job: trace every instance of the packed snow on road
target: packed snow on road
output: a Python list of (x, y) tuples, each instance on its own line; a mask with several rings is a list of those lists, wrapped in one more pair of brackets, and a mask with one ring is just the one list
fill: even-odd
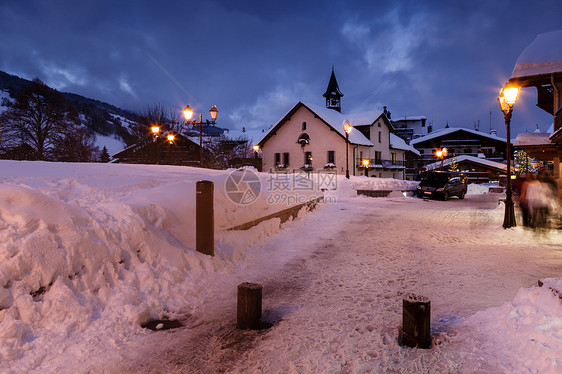
[[(417, 182), (361, 177), (346, 178), (296, 174), (274, 175), (249, 169), (241, 173), (182, 167), (147, 165), (82, 164), (0, 161), (0, 371), (8, 373), (155, 372), (385, 372), (527, 372), (556, 373), (562, 371), (562, 231), (556, 230), (502, 229), (503, 205), (498, 203), (504, 195), (488, 193), (487, 187), (471, 185), (466, 199), (429, 200), (412, 197)], [(402, 322), (402, 298), (412, 292), (431, 300), (431, 349), (416, 349), (397, 345), (398, 331)], [(202, 179), (214, 181), (215, 257), (195, 252), (195, 182)], [(244, 281), (263, 284), (263, 320), (272, 327), (258, 331), (236, 330), (236, 286)], [(296, 218), (282, 224), (276, 217), (246, 230), (229, 230), (234, 227), (323, 196), (312, 212), (303, 207)], [(170, 330), (141, 328), (145, 322), (178, 320), (183, 326)], [(387, 198), (356, 197), (356, 189), (394, 190)]]

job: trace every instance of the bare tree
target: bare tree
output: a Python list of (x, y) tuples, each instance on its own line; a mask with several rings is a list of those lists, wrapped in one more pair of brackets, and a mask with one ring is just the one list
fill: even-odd
[(153, 106), (148, 106), (139, 113), (140, 121), (133, 126), (128, 127), (131, 135), (130, 145), (138, 142), (150, 135), (151, 127), (156, 126), (160, 127), (160, 132), (163, 133), (167, 131), (171, 131), (176, 133), (180, 133), (180, 123), (177, 114), (167, 110), (162, 104), (157, 104)]
[(18, 93), (14, 104), (0, 116), (0, 130), (2, 130), (4, 147), (30, 146), (35, 152), (35, 157), (40, 160), (50, 160), (55, 159), (55, 143), (63, 133), (67, 132), (69, 128), (74, 128), (79, 121), (77, 111), (67, 103), (62, 94), (50, 88), (38, 79), (36, 79)]

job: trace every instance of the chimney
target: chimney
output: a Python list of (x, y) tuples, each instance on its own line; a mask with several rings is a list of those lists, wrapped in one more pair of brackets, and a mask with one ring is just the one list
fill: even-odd
[(495, 129), (491, 129), (490, 132), (491, 135), (497, 136), (497, 131)]
[(391, 111), (390, 113), (387, 109), (387, 106), (383, 106), (383, 112), (387, 118), (387, 119), (391, 119)]

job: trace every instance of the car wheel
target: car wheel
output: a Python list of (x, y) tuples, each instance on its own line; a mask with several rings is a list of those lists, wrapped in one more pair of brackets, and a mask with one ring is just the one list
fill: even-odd
[(443, 191), (443, 195), (442, 197), (444, 201), (447, 201), (449, 197), (449, 195), (448, 191)]
[(459, 194), (459, 199), (464, 199), (466, 192), (465, 190), (462, 190), (460, 196)]

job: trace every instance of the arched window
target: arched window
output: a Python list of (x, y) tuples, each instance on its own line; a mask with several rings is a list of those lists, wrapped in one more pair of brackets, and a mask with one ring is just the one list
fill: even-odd
[(304, 147), (304, 146), (309, 144), (310, 140), (310, 138), (308, 134), (306, 133), (302, 133), (298, 138), (297, 143), (302, 144), (300, 145)]

